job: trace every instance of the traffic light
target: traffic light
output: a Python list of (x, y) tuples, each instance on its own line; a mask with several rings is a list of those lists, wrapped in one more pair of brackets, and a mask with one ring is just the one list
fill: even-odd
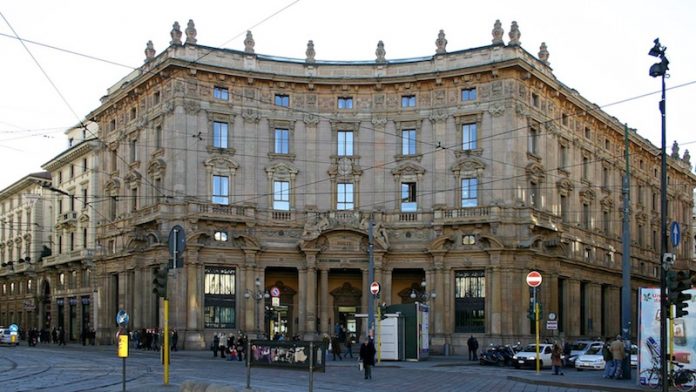
[(380, 320), (383, 320), (387, 318), (386, 314), (387, 312), (387, 307), (386, 303), (383, 303), (378, 306), (378, 312)]
[(169, 269), (167, 265), (163, 265), (155, 272), (155, 276), (153, 280), (153, 284), (154, 286), (152, 291), (160, 297), (167, 298), (167, 291), (168, 273)]
[(689, 314), (686, 309), (688, 305), (687, 301), (691, 300), (692, 296), (693, 295), (683, 292), (691, 288), (691, 280), (688, 275), (681, 271), (676, 274), (676, 283), (674, 286), (674, 290), (670, 289), (669, 296), (670, 300), (675, 306), (675, 318), (680, 318)]
[(535, 314), (534, 307), (533, 303), (530, 303), (528, 310), (528, 313), (527, 318), (533, 321), (535, 321)]

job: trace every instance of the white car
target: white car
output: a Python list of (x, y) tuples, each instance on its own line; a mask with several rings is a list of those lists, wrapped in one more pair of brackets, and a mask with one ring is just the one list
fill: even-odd
[[(606, 366), (602, 353), (602, 346), (597, 347), (593, 346), (586, 354), (580, 356), (575, 362), (575, 366), (576, 370), (581, 371), (585, 369), (592, 370), (603, 370)], [(636, 345), (632, 345), (630, 361), (631, 361), (631, 367), (637, 367), (637, 355), (638, 349)]]
[(592, 348), (596, 346), (602, 347), (603, 342), (599, 341), (587, 340), (579, 340), (569, 346), (571, 350), (565, 365), (569, 367), (574, 367), (576, 361), (580, 356), (585, 354)]
[[(518, 369), (525, 366), (535, 368), (536, 366), (536, 344), (530, 344), (521, 351), (516, 353), (513, 357), (513, 366)], [(539, 349), (540, 367), (551, 367), (551, 354), (553, 346), (552, 344), (540, 344)]]

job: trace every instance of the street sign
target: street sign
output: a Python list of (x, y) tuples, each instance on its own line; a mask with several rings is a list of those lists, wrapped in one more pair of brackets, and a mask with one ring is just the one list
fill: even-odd
[(380, 293), (381, 289), (381, 287), (379, 283), (375, 281), (376, 282), (372, 282), (370, 286), (370, 291), (373, 295), (377, 295)]
[(675, 221), (671, 224), (670, 232), (670, 236), (672, 244), (673, 247), (677, 247), (679, 245), (681, 236), (679, 223)]
[(533, 287), (537, 287), (541, 285), (542, 281), (542, 277), (540, 273), (536, 271), (532, 271), (527, 275), (526, 280), (528, 286)]
[(550, 312), (549, 311), (548, 318), (548, 319), (552, 321), (556, 320), (557, 316), (556, 313)]
[(126, 326), (129, 322), (129, 316), (127, 312), (125, 310), (121, 309), (122, 310), (119, 310), (116, 316), (116, 323), (120, 326)]
[(557, 330), (558, 328), (557, 321), (553, 320), (548, 320), (547, 322), (546, 329), (549, 330)]
[(279, 288), (274, 286), (274, 287), (271, 288), (270, 293), (272, 297), (278, 297), (280, 296), (280, 292)]
[(10, 332), (18, 332), (19, 329), (17, 325), (15, 324), (11, 324), (9, 327)]

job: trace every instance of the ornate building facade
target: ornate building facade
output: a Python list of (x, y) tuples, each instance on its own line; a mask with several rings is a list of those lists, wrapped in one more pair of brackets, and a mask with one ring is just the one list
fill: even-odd
[[(163, 321), (161, 301), (152, 293), (154, 273), (170, 260), (168, 237), (173, 228), (184, 230), (186, 245), (180, 252), (182, 264), (169, 272), (170, 327), (176, 328), (186, 348), (207, 348), (213, 333), (242, 331), (254, 335), (283, 333), (311, 338), (333, 333), (336, 322), (358, 335), (366, 331), (358, 314), (367, 312), (369, 299), (368, 226), (374, 221), (374, 273), (383, 290), (378, 301), (387, 305), (423, 301), (430, 305), (431, 348), (436, 353), (447, 345), (461, 351), (472, 333), (482, 342), (528, 341), (534, 328), (526, 316), (531, 294), (524, 280), (530, 270), (540, 271), (544, 279), (539, 295), (544, 311), (558, 314), (558, 334), (570, 338), (616, 335), (619, 330), (621, 273), (622, 179), (624, 172), (624, 126), (553, 76), (545, 43), (535, 57), (520, 46), (520, 29), (514, 21), (505, 44), (500, 22), (495, 22), (490, 45), (448, 53), (444, 31), (437, 36), (434, 55), (414, 59), (388, 60), (384, 42), (378, 42), (374, 61), (317, 61), (313, 41), (308, 41), (305, 60), (257, 55), (252, 32), (247, 32), (243, 51), (201, 46), (192, 20), (184, 32), (174, 23), (170, 46), (158, 55), (148, 42), (145, 64), (111, 87), (99, 107), (86, 117), (99, 125), (95, 164), (101, 173), (89, 222), (96, 224), (94, 267), (94, 312), (99, 341), (110, 344), (118, 309), (129, 311), (132, 329), (159, 327)], [(659, 150), (633, 130), (629, 131), (631, 168), (632, 289), (659, 283)], [(681, 223), (687, 243), (676, 251), (683, 268), (690, 268), (694, 234), (691, 224), (695, 179), (687, 157), (675, 152), (669, 160), (669, 219)]]

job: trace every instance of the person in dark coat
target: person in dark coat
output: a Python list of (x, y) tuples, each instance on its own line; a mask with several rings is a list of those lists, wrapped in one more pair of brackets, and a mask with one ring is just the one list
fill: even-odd
[(479, 344), (478, 343), (477, 339), (471, 335), (467, 342), (469, 353), (469, 360), (470, 360), (474, 361), (478, 359), (477, 356), (477, 352)]
[(65, 346), (66, 345), (65, 336), (65, 330), (61, 327), (60, 329), (59, 327), (58, 338), (58, 343), (59, 347), (61, 345)]
[(338, 336), (333, 336), (331, 340), (331, 344), (332, 348), (331, 350), (333, 355), (333, 360), (335, 361), (337, 355), (340, 360), (342, 360), (341, 345)]
[(214, 358), (215, 356), (216, 358), (218, 353), (220, 340), (218, 335), (216, 334), (215, 333), (213, 340), (212, 349)]
[(372, 379), (372, 367), (375, 363), (375, 359), (376, 351), (373, 341), (367, 336), (361, 345), (360, 350), (360, 358), (363, 364), (364, 372), (364, 379)]
[(178, 338), (178, 333), (176, 329), (174, 329), (172, 334), (171, 341), (171, 350), (174, 351), (179, 351), (177, 350)]

